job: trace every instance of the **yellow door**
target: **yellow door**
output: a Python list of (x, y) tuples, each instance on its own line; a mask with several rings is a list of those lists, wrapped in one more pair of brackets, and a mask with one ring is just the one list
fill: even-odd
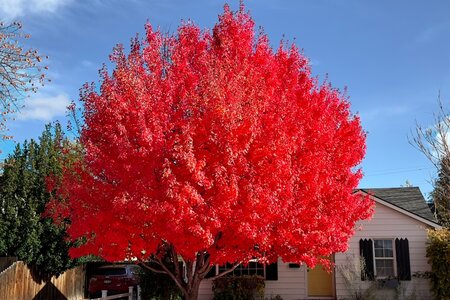
[(333, 286), (334, 271), (328, 272), (323, 269), (322, 265), (316, 265), (315, 269), (308, 269), (308, 296), (313, 297), (334, 297), (334, 284)]

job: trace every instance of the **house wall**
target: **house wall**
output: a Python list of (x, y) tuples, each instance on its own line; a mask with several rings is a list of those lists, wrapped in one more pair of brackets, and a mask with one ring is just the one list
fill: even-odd
[[(288, 263), (283, 263), (280, 258), (278, 261), (278, 280), (265, 281), (266, 286), (265, 289), (265, 296), (269, 297), (278, 295), (282, 296), (283, 300), (294, 300), (306, 298), (306, 269), (304, 265), (299, 268), (289, 268)], [(212, 284), (211, 280), (204, 280), (200, 287), (199, 300), (209, 300), (213, 299)]]
[[(387, 239), (408, 238), (409, 244), (411, 274), (418, 272), (430, 271), (430, 267), (427, 262), (426, 255), (426, 244), (427, 238), (426, 231), (427, 225), (379, 203), (376, 203), (375, 213), (370, 221), (359, 222), (355, 235), (351, 238), (348, 251), (344, 253), (336, 253), (335, 258), (336, 267), (335, 274), (336, 295), (338, 299), (350, 299), (354, 290), (365, 289), (369, 288), (374, 282), (360, 280), (359, 253), (359, 240), (363, 238), (383, 238)], [(278, 261), (278, 281), (266, 281), (266, 297), (278, 295), (282, 296), (283, 300), (290, 300), (307, 299), (307, 274), (305, 265), (297, 269), (289, 268), (289, 264)], [(402, 281), (399, 291), (405, 295), (415, 295), (416, 299), (433, 299), (429, 289), (428, 280), (413, 277), (411, 281)], [(210, 280), (204, 280), (200, 287), (199, 300), (209, 300), (213, 299), (212, 285)], [(377, 299), (396, 299), (395, 290), (391, 289), (376, 290)], [(345, 283), (341, 272), (354, 268), (354, 281), (351, 287)], [(398, 299), (404, 299), (401, 295)]]
[(306, 298), (307, 289), (306, 286), (306, 268), (303, 264), (300, 268), (289, 268), (288, 263), (283, 263), (279, 258), (278, 265), (278, 281), (266, 281), (265, 295), (267, 297), (279, 295), (285, 300), (292, 300), (297, 299)]
[[(352, 290), (369, 288), (374, 282), (366, 281), (362, 281), (358, 277), (354, 282), (352, 287), (345, 283), (342, 274), (343, 270), (347, 269), (355, 268), (359, 271), (359, 240), (367, 238), (383, 238), (388, 239), (403, 238), (407, 238), (409, 242), (410, 261), (412, 281), (401, 281), (400, 290), (408, 295), (414, 294), (417, 299), (432, 299), (429, 288), (429, 284), (427, 279), (415, 278), (414, 273), (419, 272), (430, 271), (431, 269), (427, 262), (426, 255), (426, 246), (427, 237), (426, 230), (429, 226), (377, 202), (375, 208), (375, 212), (372, 219), (368, 221), (363, 221), (358, 224), (356, 233), (351, 239), (349, 245), (349, 250), (344, 253), (339, 253), (335, 255), (335, 260), (337, 268), (336, 273), (336, 292), (338, 299), (347, 298), (351, 296)], [(391, 289), (377, 290), (377, 294), (380, 299), (393, 299), (395, 295), (395, 290)]]

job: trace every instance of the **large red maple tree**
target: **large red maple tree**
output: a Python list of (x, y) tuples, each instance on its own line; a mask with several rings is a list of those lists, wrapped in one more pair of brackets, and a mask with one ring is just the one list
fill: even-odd
[[(147, 25), (145, 39), (133, 41), (129, 54), (125, 54), (121, 46), (116, 47), (110, 58), (115, 67), (111, 75), (105, 68), (101, 72), (101, 86), (86, 85), (82, 90), (81, 99), (84, 105), (84, 123), (80, 139), (84, 149), (81, 161), (66, 169), (61, 188), (65, 200), (57, 204), (57, 213), (69, 214), (72, 222), (68, 231), (72, 239), (82, 239), (85, 243), (71, 252), (73, 256), (95, 254), (109, 261), (118, 261), (130, 258), (157, 263), (148, 267), (168, 274), (177, 284), (187, 299), (197, 299), (200, 282), (215, 264), (231, 263), (235, 265), (257, 258), (266, 263), (276, 261), (278, 257), (290, 262), (301, 262), (313, 266), (332, 253), (346, 250), (356, 222), (371, 215), (372, 204), (368, 199), (356, 197), (352, 192), (362, 175), (358, 167), (365, 153), (365, 135), (357, 116), (352, 115), (346, 96), (326, 83), (321, 85), (312, 75), (307, 58), (295, 47), (282, 44), (273, 51), (265, 34), (255, 35), (253, 20), (242, 6), (236, 13), (226, 7), (212, 31), (203, 31), (190, 22), (183, 23), (174, 36), (167, 36)], [(182, 259), (186, 267), (186, 275), (181, 271), (178, 263), (167, 265)]]

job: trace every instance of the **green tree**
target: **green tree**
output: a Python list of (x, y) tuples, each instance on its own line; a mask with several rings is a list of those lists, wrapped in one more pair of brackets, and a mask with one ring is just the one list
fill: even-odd
[(450, 156), (442, 158), (440, 164), (440, 168), (438, 172), (438, 176), (434, 183), (434, 188), (431, 194), (435, 209), (437, 220), (443, 225), (450, 228)]
[(435, 299), (450, 300), (450, 230), (446, 228), (435, 230), (429, 230), (428, 234), (427, 253), (428, 261), (432, 269), (430, 280), (431, 280), (431, 289), (435, 295)]
[(63, 149), (69, 142), (64, 137), (60, 124), (56, 122), (55, 126), (47, 125), (38, 142), (32, 140), (16, 146), (15, 151), (5, 160), (0, 188), (0, 255), (16, 256), (27, 263), (35, 266), (44, 275), (52, 275), (61, 273), (73, 264), (68, 254), (69, 246), (65, 240), (66, 232), (63, 226), (55, 226), (50, 218), (42, 216), (46, 205), (52, 197), (52, 193), (48, 187), (53, 183), (58, 181), (62, 172), (62, 163)]
[(437, 219), (444, 226), (450, 226), (450, 138), (450, 111), (443, 104), (439, 94), (438, 101), (438, 110), (434, 116), (434, 124), (431, 126), (423, 126), (417, 123), (413, 136), (409, 138), (410, 143), (423, 153), (436, 169), (438, 175), (433, 184), (433, 190), (430, 196), (433, 202)]

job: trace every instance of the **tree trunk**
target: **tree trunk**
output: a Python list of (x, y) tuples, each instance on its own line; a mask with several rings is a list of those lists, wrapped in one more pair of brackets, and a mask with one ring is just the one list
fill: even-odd
[[(205, 251), (199, 251), (194, 260), (183, 260), (185, 268), (185, 273), (183, 272), (183, 268), (180, 268), (180, 262), (179, 257), (172, 244), (167, 243), (163, 245), (166, 259), (157, 255), (153, 257), (152, 262), (160, 266), (160, 269), (155, 268), (145, 262), (141, 262), (145, 267), (156, 273), (160, 273), (167, 274), (176, 284), (182, 293), (185, 300), (197, 300), (199, 295), (199, 287), (201, 282), (213, 267), (210, 263), (209, 254)], [(233, 271), (241, 262), (237, 262), (233, 267), (210, 278), (213, 279), (225, 275)]]
[(201, 280), (196, 280), (190, 283), (189, 289), (185, 295), (185, 300), (198, 300), (199, 291), (199, 287), (201, 282)]

